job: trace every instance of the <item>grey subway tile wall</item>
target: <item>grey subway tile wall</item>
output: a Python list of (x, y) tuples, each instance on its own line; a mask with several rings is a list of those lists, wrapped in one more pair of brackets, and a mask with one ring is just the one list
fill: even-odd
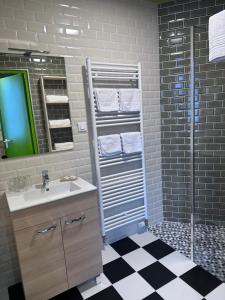
[(225, 63), (208, 63), (208, 23), (209, 17), (225, 8), (225, 0), (202, 0), (194, 1), (186, 0), (182, 1), (177, 0), (159, 5), (159, 16), (161, 87), (161, 135), (162, 149), (163, 195), (164, 217), (166, 221), (174, 221), (189, 222), (191, 209), (190, 196), (190, 26), (194, 25), (203, 27), (195, 34), (196, 80), (195, 103), (195, 118), (196, 124), (195, 131), (196, 135), (195, 140), (196, 208), (197, 222), (221, 225), (225, 224), (225, 146)]

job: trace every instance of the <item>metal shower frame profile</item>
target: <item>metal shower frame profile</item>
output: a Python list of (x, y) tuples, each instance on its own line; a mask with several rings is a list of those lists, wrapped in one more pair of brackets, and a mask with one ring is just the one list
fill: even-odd
[(191, 64), (190, 73), (190, 128), (190, 151), (191, 155), (190, 166), (190, 170), (191, 176), (190, 181), (191, 203), (191, 258), (194, 262), (194, 255), (195, 239), (194, 241), (195, 233), (195, 226), (196, 200), (195, 195), (196, 197), (195, 188), (195, 78), (196, 80), (195, 71), (195, 35), (198, 29), (201, 33), (201, 30), (206, 30), (206, 28), (205, 27), (197, 26), (191, 26), (190, 29), (190, 66)]

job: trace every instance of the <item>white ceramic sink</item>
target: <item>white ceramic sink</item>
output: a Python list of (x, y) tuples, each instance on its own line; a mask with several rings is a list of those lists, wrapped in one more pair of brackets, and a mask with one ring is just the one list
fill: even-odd
[(79, 177), (76, 181), (72, 181), (62, 182), (58, 180), (52, 181), (49, 184), (49, 190), (47, 191), (43, 190), (41, 184), (31, 186), (28, 190), (21, 192), (16, 193), (14, 192), (10, 192), (6, 193), (7, 200), (8, 202), (9, 208), (11, 212), (39, 205), (58, 200), (72, 196), (87, 192), (96, 189), (96, 187), (84, 180)]
[(75, 183), (73, 182), (63, 182), (53, 181), (49, 183), (49, 189), (48, 191), (44, 191), (41, 187), (41, 185), (39, 185), (35, 186), (36, 189), (34, 190), (26, 191), (22, 193), (23, 197), (25, 201), (34, 201), (51, 197), (60, 196), (64, 196), (67, 194), (69, 195), (70, 193), (80, 189), (82, 188)]

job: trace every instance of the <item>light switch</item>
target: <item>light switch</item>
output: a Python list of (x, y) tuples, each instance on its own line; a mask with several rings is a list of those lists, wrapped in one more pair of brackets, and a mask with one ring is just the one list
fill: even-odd
[(79, 122), (77, 123), (78, 125), (78, 131), (81, 132), (87, 132), (87, 123), (85, 122)]

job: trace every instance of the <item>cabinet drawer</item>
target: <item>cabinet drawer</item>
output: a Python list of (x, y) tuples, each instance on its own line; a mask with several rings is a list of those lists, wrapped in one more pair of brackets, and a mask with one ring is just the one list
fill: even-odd
[(45, 223), (36, 226), (18, 231), (15, 234), (20, 265), (26, 297), (27, 300), (46, 300), (64, 291), (68, 288), (64, 256), (60, 219)]
[(97, 206), (97, 195), (96, 191), (89, 192), (67, 198), (62, 199), (41, 205), (36, 206), (22, 210), (11, 213), (14, 229), (15, 230), (19, 230), (40, 224), (60, 218), (68, 215), (72, 212), (76, 211), (89, 209)]
[(91, 208), (93, 209), (83, 210), (77, 211), (76, 213), (72, 214), (61, 219), (64, 247), (67, 271), (68, 280), (69, 288), (77, 285), (101, 273), (102, 271), (101, 246), (100, 230), (99, 221), (98, 208)]

